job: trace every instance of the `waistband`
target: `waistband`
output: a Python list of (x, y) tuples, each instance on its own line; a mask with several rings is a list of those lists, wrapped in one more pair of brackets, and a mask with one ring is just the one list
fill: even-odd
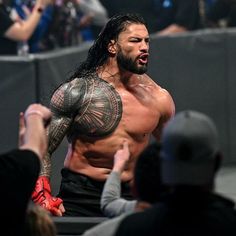
[(66, 168), (62, 168), (61, 173), (62, 177), (62, 181), (64, 181), (69, 180), (74, 182), (78, 184), (85, 185), (83, 184), (89, 185), (87, 184), (101, 188), (103, 188), (105, 181), (101, 181), (95, 180), (83, 174), (72, 171), (70, 169)]

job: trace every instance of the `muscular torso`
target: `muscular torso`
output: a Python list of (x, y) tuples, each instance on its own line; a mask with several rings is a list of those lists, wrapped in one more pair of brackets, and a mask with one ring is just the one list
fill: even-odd
[(63, 97), (71, 107), (68, 112), (73, 114), (73, 120), (67, 133), (68, 139), (70, 143), (67, 155), (64, 163), (66, 167), (76, 172), (84, 174), (96, 180), (105, 180), (112, 169), (114, 153), (121, 147), (124, 140), (128, 140), (131, 156), (126, 168), (122, 175), (122, 181), (129, 181), (132, 177), (132, 170), (134, 166), (136, 158), (148, 143), (151, 134), (157, 126), (161, 115), (158, 106), (159, 101), (157, 96), (159, 87), (148, 79), (147, 80), (142, 76), (137, 76), (132, 83), (132, 86), (125, 87), (123, 86), (115, 86), (97, 77), (92, 78), (91, 81), (83, 82), (79, 79), (72, 80), (73, 88), (65, 92), (65, 95), (73, 93), (73, 89), (82, 89), (83, 93), (78, 96), (70, 97), (66, 100), (66, 96)]

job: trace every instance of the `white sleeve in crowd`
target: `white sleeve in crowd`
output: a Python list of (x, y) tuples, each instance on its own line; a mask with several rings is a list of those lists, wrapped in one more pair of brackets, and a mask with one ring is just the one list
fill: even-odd
[(101, 3), (99, 0), (80, 0), (79, 2), (79, 6), (82, 12), (83, 12), (86, 14), (92, 14), (93, 16), (93, 24), (100, 26), (102, 26), (106, 24), (108, 20), (108, 13), (106, 9)]

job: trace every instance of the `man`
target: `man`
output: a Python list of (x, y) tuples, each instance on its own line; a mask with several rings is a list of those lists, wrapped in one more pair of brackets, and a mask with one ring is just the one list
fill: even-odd
[[(123, 196), (125, 191), (129, 194), (129, 182), (133, 177), (133, 168), (137, 157), (147, 145), (152, 133), (158, 140), (163, 126), (174, 113), (175, 109), (174, 103), (169, 93), (158, 85), (146, 74), (149, 54), (149, 35), (143, 19), (139, 16), (131, 14), (121, 14), (110, 19), (89, 51), (86, 61), (82, 63), (70, 80), (59, 87), (54, 93), (51, 100), (51, 109), (53, 115), (49, 130), (49, 146), (48, 153), (44, 161), (42, 172), (33, 194), (33, 200), (46, 208), (55, 215), (86, 216), (103, 216), (100, 207), (100, 198), (105, 180), (112, 170), (114, 154), (122, 145), (125, 140), (129, 144), (130, 158), (121, 176)], [(66, 134), (70, 145), (69, 146), (67, 155), (64, 163), (65, 167), (62, 171), (62, 181), (58, 199), (52, 196), (49, 182), (51, 163), (50, 157)]]
[(162, 139), (161, 160), (161, 175), (163, 184), (169, 189), (169, 193), (161, 202), (144, 212), (134, 214), (129, 216), (122, 221), (115, 235), (158, 235), (162, 236), (171, 235), (206, 236), (224, 235), (231, 236), (236, 235), (236, 212), (234, 208), (234, 203), (230, 200), (215, 193), (213, 188), (215, 175), (219, 167), (222, 156), (219, 145), (218, 134), (215, 126), (212, 120), (204, 114), (194, 111), (184, 111), (177, 114), (166, 126), (163, 131)]
[[(20, 124), (21, 124), (20, 131), (20, 143), (19, 148), (0, 155), (0, 183), (3, 190), (0, 196), (0, 200), (2, 203), (0, 209), (0, 217), (1, 235), (23, 235), (23, 227), (28, 203), (40, 171), (40, 163), (47, 150), (47, 139), (44, 124), (48, 123), (51, 117), (51, 113), (49, 109), (39, 104), (31, 104), (27, 109), (24, 116), (21, 113)], [(8, 227), (10, 223), (11, 227)]]

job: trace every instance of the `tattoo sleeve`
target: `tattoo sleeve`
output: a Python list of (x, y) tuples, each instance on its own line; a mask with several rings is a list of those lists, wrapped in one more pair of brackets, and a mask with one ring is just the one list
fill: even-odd
[(73, 103), (78, 101), (78, 95), (74, 100), (72, 96), (75, 93), (71, 93), (71, 88), (73, 88), (73, 84), (64, 84), (55, 91), (52, 97), (50, 107), (51, 105), (51, 110), (53, 114), (51, 122), (49, 127), (47, 131), (48, 141), (48, 150), (46, 155), (43, 160), (42, 165), (40, 176), (41, 175), (49, 177), (51, 176), (51, 156), (66, 135), (73, 121), (73, 114), (74, 112)]
[(53, 152), (54, 152), (61, 142), (65, 136), (70, 125), (72, 119), (63, 117), (59, 118), (56, 118), (54, 117), (51, 122), (48, 133), (48, 150), (46, 155), (43, 160), (42, 165), (40, 176), (41, 175), (49, 177), (51, 176), (51, 156)]

